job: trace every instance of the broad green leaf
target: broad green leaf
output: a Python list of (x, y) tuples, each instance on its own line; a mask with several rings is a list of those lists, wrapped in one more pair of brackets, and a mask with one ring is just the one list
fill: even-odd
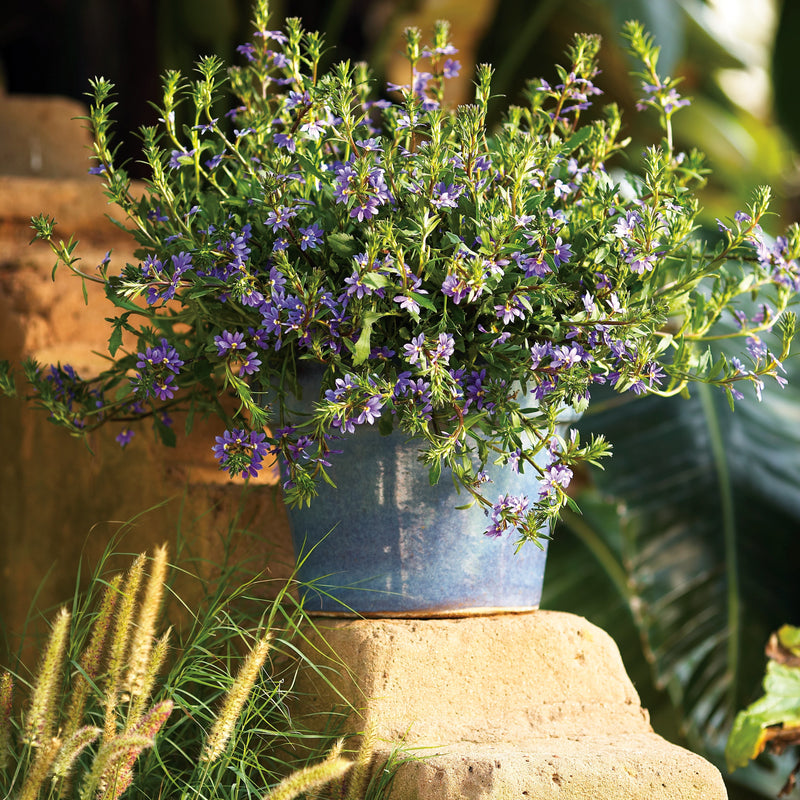
[(356, 239), (352, 235), (343, 233), (331, 233), (326, 236), (326, 242), (333, 252), (338, 255), (345, 258), (350, 258), (358, 252), (359, 246)]
[(115, 324), (109, 339), (108, 345), (108, 349), (111, 356), (114, 356), (122, 343), (122, 328), (121, 324)]
[(768, 664), (764, 681), (764, 695), (746, 709), (737, 715), (726, 750), (726, 757), (729, 770), (744, 766), (762, 752), (768, 740), (767, 729), (780, 724), (784, 730), (796, 728), (800, 729), (800, 668), (779, 663), (771, 659)]
[(800, 656), (800, 628), (790, 625), (783, 625), (777, 634), (780, 644), (786, 649), (790, 651), (793, 655)]
[(366, 361), (369, 356), (371, 345), (371, 334), (373, 325), (383, 315), (374, 311), (365, 312), (362, 322), (362, 328), (358, 339), (355, 346), (354, 364), (357, 365)]

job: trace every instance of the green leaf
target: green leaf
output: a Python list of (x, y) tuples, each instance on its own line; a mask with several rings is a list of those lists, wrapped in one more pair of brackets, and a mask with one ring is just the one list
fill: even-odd
[(374, 311), (367, 311), (362, 320), (362, 328), (358, 339), (355, 346), (355, 352), (353, 362), (356, 366), (364, 362), (368, 359), (371, 348), (371, 334), (374, 323), (383, 315)]
[(433, 312), (435, 312), (437, 309), (433, 302), (428, 296), (417, 293), (412, 291), (408, 295), (417, 302), (421, 306)]
[(455, 250), (456, 249), (463, 247), (464, 243), (458, 235), (452, 231), (446, 230), (441, 232), (442, 239), (452, 246)]
[(765, 695), (737, 715), (726, 749), (726, 760), (730, 770), (745, 766), (762, 752), (768, 740), (766, 733), (768, 728), (779, 725), (785, 729), (800, 727), (800, 668), (779, 663), (772, 660), (768, 663), (764, 683)]
[(437, 485), (441, 477), (442, 467), (441, 459), (437, 459), (432, 462), (429, 468), (429, 484), (432, 486)]
[(361, 282), (365, 285), (375, 290), (386, 288), (392, 285), (392, 283), (386, 275), (376, 272), (368, 272), (362, 276)]
[(320, 170), (317, 164), (312, 160), (300, 152), (296, 152), (295, 157), (303, 169), (302, 170), (305, 175), (311, 174), (318, 179), (322, 181), (328, 180), (324, 174)]
[(7, 360), (0, 360), (0, 390), (5, 396), (12, 397), (16, 397), (16, 387), (13, 373), (10, 364)]
[(783, 625), (777, 633), (780, 644), (786, 649), (796, 656), (800, 656), (800, 628), (790, 625)]
[(332, 233), (327, 235), (326, 240), (328, 245), (334, 253), (344, 258), (349, 259), (358, 252), (359, 246), (356, 239), (352, 235), (344, 233)]
[(587, 139), (591, 136), (593, 131), (590, 126), (584, 126), (574, 133), (559, 149), (561, 155), (567, 155), (571, 153), (587, 141)]
[(108, 349), (111, 356), (114, 356), (122, 343), (122, 322), (118, 320), (119, 321), (115, 321), (113, 329), (108, 342)]

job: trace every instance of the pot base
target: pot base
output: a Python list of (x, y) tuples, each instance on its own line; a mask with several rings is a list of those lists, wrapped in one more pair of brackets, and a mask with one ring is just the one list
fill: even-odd
[(539, 605), (523, 607), (479, 607), (459, 609), (446, 608), (442, 609), (431, 608), (408, 611), (399, 611), (395, 610), (362, 612), (332, 611), (309, 611), (310, 617), (317, 617), (339, 619), (394, 619), (455, 619), (507, 614), (524, 614), (539, 610)]

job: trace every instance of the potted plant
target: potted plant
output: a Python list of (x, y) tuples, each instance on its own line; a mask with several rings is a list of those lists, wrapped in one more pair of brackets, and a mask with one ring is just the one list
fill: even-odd
[[(782, 382), (781, 367), (794, 335), (794, 315), (787, 310), (800, 287), (798, 227), (773, 241), (761, 231), (770, 190), (760, 189), (750, 206), (722, 222), (714, 244), (698, 238), (699, 191), (705, 175), (701, 153), (675, 150), (671, 118), (686, 102), (657, 71), (658, 48), (638, 23), (627, 23), (623, 32), (641, 66), (642, 107), (658, 115), (664, 139), (626, 162), (621, 114), (613, 103), (597, 108), (598, 36), (578, 34), (555, 78), (529, 82), (526, 105), (508, 107), (496, 129), (490, 129), (491, 67), (478, 67), (474, 103), (445, 108), (443, 86), (458, 68), (446, 23), (437, 24), (429, 47), (414, 28), (405, 32), (410, 83), (376, 97), (365, 65), (343, 63), (321, 75), (322, 39), (289, 18), (284, 32), (269, 29), (266, 0), (257, 0), (253, 41), (239, 48), (245, 63), (226, 72), (217, 56), (200, 59), (195, 79), (167, 72), (159, 126), (142, 128), (142, 155), (150, 172), (143, 198), (135, 195), (111, 139), (112, 85), (101, 78), (92, 82), (93, 166), (110, 200), (126, 212), (140, 261), (112, 269), (109, 258), (94, 272), (81, 269), (73, 243), (54, 238), (54, 221), (43, 214), (33, 220), (36, 237), (50, 243), (60, 263), (86, 281), (99, 281), (117, 312), (110, 322), (108, 369), (83, 379), (67, 365), (24, 365), (36, 402), (77, 436), (107, 423), (120, 423), (123, 446), (134, 433), (129, 421), (147, 417), (167, 445), (176, 441), (167, 416), (175, 409), (218, 413), (225, 423), (212, 448), (223, 470), (252, 477), (273, 453), (283, 462), (283, 496), (293, 514), (301, 576), (320, 575), (314, 602), (324, 611), (348, 606), (362, 612), (432, 614), (455, 609), (537, 606), (546, 532), (570, 498), (567, 489), (576, 466), (608, 456), (610, 445), (598, 436), (584, 443), (565, 426), (588, 405), (594, 386), (608, 383), (620, 392), (684, 395), (693, 382), (712, 383), (735, 400), (747, 382), (760, 394), (766, 377)], [(743, 341), (741, 359), (714, 355), (714, 341), (735, 335)], [(772, 353), (762, 336), (777, 325), (783, 334), (779, 354)], [(218, 400), (224, 390), (240, 404), (232, 416)], [(7, 364), (0, 374), (8, 392), (14, 389)], [(456, 515), (434, 516), (459, 505)]]

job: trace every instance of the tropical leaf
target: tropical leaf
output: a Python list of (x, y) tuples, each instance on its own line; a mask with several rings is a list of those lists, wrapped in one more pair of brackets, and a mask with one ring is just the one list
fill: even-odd
[[(597, 397), (579, 427), (604, 434), (615, 446), (605, 470), (593, 472), (578, 499), (584, 515), (570, 518), (551, 546), (543, 605), (583, 614), (609, 631), (619, 644), (625, 661), (653, 715), (654, 727), (669, 738), (683, 737), (684, 742), (722, 767), (725, 740), (736, 712), (756, 697), (764, 668), (763, 648), (772, 630), (800, 617), (796, 589), (800, 523), (800, 365), (793, 364), (788, 388), (767, 387), (762, 402), (746, 396), (731, 413), (723, 393), (703, 386), (689, 399)], [(644, 662), (651, 668), (651, 681), (640, 682)], [(590, 597), (585, 587), (599, 590)], [(594, 571), (604, 578), (587, 578)]]
[(769, 658), (763, 683), (764, 695), (737, 715), (726, 748), (726, 759), (731, 770), (744, 766), (763, 752), (764, 748), (770, 744), (782, 750), (787, 746), (800, 744), (800, 661), (797, 644), (800, 639), (800, 629), (786, 624), (771, 638), (767, 649)]

